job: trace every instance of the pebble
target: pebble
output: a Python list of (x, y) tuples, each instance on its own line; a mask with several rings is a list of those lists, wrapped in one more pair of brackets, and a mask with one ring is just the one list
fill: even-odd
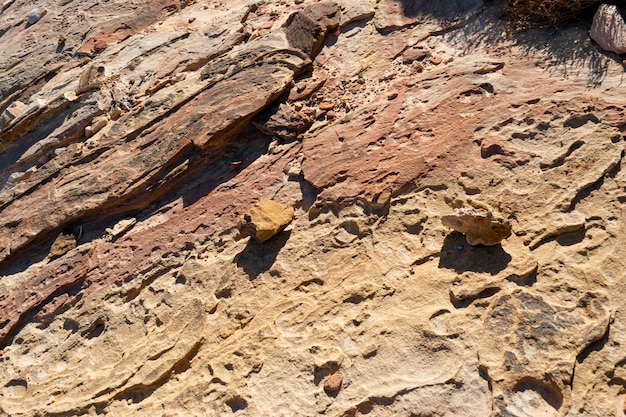
[(436, 57), (431, 57), (429, 58), (429, 62), (434, 65), (438, 65), (442, 63), (442, 58), (439, 56), (434, 56)]
[(342, 383), (343, 379), (343, 375), (341, 373), (337, 372), (337, 373), (332, 374), (327, 377), (324, 382), (324, 389), (327, 393), (328, 392), (334, 393), (340, 390)]
[(324, 101), (326, 102), (322, 102), (319, 106), (319, 109), (324, 111), (326, 110), (330, 110), (334, 108), (334, 104), (331, 102)]
[(43, 9), (35, 8), (30, 11), (27, 15), (27, 27), (28, 27), (36, 23), (43, 17), (47, 14), (47, 10)]

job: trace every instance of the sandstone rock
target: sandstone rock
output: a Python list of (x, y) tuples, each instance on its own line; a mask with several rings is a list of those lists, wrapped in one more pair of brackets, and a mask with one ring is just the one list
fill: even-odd
[(244, 222), (239, 225), (240, 237), (245, 237), (249, 236), (255, 239), (259, 243), (263, 243), (276, 235), (282, 231), (293, 221), (294, 215), (294, 211), (292, 207), (280, 203), (272, 200), (263, 200), (250, 207), (244, 216)]
[(109, 118), (108, 115), (102, 115), (95, 118), (94, 118), (90, 126), (85, 127), (85, 135), (88, 139), (104, 127), (109, 122)]
[(291, 106), (284, 104), (280, 104), (275, 112), (268, 112), (268, 114), (262, 114), (257, 122), (253, 122), (262, 132), (272, 136), (276, 136), (285, 140), (292, 140), (296, 139), (298, 135), (306, 130), (313, 123), (312, 119), (294, 110)]
[(76, 236), (72, 234), (61, 233), (57, 237), (53, 243), (48, 254), (48, 258), (52, 260), (60, 257), (64, 255), (76, 247), (77, 241)]
[(4, 111), (0, 120), (0, 129), (7, 125), (12, 121), (18, 117), (23, 113), (27, 106), (23, 103), (19, 101), (15, 101), (8, 106)]
[[(49, 17), (24, 31), (28, 2), (14, 2), (0, 17), (0, 110), (17, 101), (30, 104), (0, 134), (0, 414), (27, 417), (46, 415), (220, 415), (265, 416), (277, 410), (286, 415), (334, 416), (562, 416), (606, 417), (622, 411), (626, 376), (626, 309), (624, 204), (625, 199), (623, 66), (592, 44), (580, 41), (588, 35), (582, 25), (569, 25), (548, 38), (543, 31), (510, 32), (498, 17), (500, 2), (336, 0), (336, 7), (316, 0), (207, 2), (164, 0), (121, 2), (88, 0), (46, 2)], [(495, 246), (472, 245), (440, 223), (442, 213), (481, 201), (514, 222), (515, 232)], [(245, 209), (268, 198), (299, 209), (288, 230), (260, 244), (234, 239), (237, 220)], [(300, 125), (284, 107), (320, 121), (298, 134), (298, 141), (277, 139), (268, 153), (269, 138), (253, 125), (273, 120), (271, 135)], [(47, 257), (52, 239), (76, 223), (83, 227), (80, 245), (53, 260)], [(81, 74), (89, 67), (106, 67), (104, 82), (75, 95)], [(94, 118), (107, 115), (112, 119), (90, 140), (83, 137)], [(84, 45), (92, 61), (81, 61), (74, 53)], [(438, 66), (428, 62), (424, 50), (444, 59)], [(334, 105), (326, 114), (317, 107), (325, 101)], [(66, 38), (62, 53), (57, 52), (60, 34)]]
[(341, 21), (340, 24), (342, 28), (349, 24), (355, 22), (371, 18), (375, 15), (375, 11), (373, 7), (372, 2), (349, 2), (342, 5)]
[(594, 16), (592, 25), (589, 34), (590, 36), (602, 49), (619, 54), (626, 54), (626, 23), (620, 11), (616, 5), (601, 4)]
[(47, 14), (47, 10), (45, 9), (36, 8), (27, 13), (27, 27), (34, 25), (36, 23)]
[(104, 82), (106, 76), (105, 71), (105, 67), (101, 65), (90, 65), (81, 73), (76, 94), (80, 94), (94, 89), (100, 88)]
[(324, 390), (329, 393), (335, 393), (339, 391), (341, 387), (343, 380), (343, 376), (340, 372), (336, 372), (326, 377), (324, 381)]
[(11, 6), (14, 2), (16, 0), (4, 0), (2, 6), (2, 10), (4, 10)]
[(444, 225), (464, 234), (469, 244), (474, 245), (482, 244), (488, 246), (498, 245), (502, 240), (508, 238), (511, 234), (511, 225), (508, 220), (494, 216), (490, 211), (473, 209), (459, 209), (454, 212), (454, 214), (442, 216), (441, 220)]

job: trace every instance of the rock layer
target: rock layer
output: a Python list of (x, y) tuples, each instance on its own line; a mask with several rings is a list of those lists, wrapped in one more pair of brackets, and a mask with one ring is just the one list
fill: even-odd
[[(625, 396), (624, 311), (624, 205), (625, 201), (623, 67), (590, 41), (584, 21), (548, 36), (538, 29), (512, 34), (499, 19), (502, 2), (458, 1), (440, 7), (431, 2), (363, 1), (221, 2), (38, 2), (47, 15), (27, 28), (25, 19), (32, 6), (18, 0), (4, 2), (0, 20), (0, 245), (0, 415), (80, 415), (529, 416), (622, 416)], [(464, 235), (441, 224), (442, 216), (466, 207), (490, 207), (511, 223), (512, 234), (495, 246), (470, 245)], [(252, 205), (272, 199), (295, 209), (290, 229), (260, 244), (237, 238), (237, 223)]]

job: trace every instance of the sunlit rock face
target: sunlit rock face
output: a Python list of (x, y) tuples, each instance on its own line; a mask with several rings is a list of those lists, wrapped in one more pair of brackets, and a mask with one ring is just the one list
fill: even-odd
[[(446, 3), (390, 0), (341, 1), (39, 1), (5, 0), (0, 17), (0, 414), (14, 416), (68, 415), (409, 416), (624, 416), (626, 305), (624, 134), (623, 65), (589, 38), (590, 20), (552, 31), (511, 32), (499, 17), (503, 2), (455, 1)], [(475, 234), (484, 222), (492, 235)]]

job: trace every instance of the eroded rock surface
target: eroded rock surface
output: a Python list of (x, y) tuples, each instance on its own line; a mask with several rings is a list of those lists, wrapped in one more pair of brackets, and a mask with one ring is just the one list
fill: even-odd
[[(0, 15), (0, 370), (0, 414), (14, 416), (64, 415), (413, 416), (623, 416), (626, 392), (625, 231), (626, 178), (624, 168), (626, 112), (623, 96), (623, 66), (588, 38), (591, 22), (580, 22), (549, 34), (539, 29), (511, 34), (499, 17), (503, 2), (351, 1), (151, 1), (105, 2), (39, 1), (36, 8), (48, 11), (34, 25), (26, 25), (31, 2), (5, 0)], [(261, 243), (238, 239), (237, 223), (251, 206), (266, 200), (280, 201), (291, 226)], [(465, 215), (446, 216), (463, 207), (475, 207), (473, 220), (496, 221), (479, 211), (477, 202), (503, 217), (496, 240), (445, 226)]]

